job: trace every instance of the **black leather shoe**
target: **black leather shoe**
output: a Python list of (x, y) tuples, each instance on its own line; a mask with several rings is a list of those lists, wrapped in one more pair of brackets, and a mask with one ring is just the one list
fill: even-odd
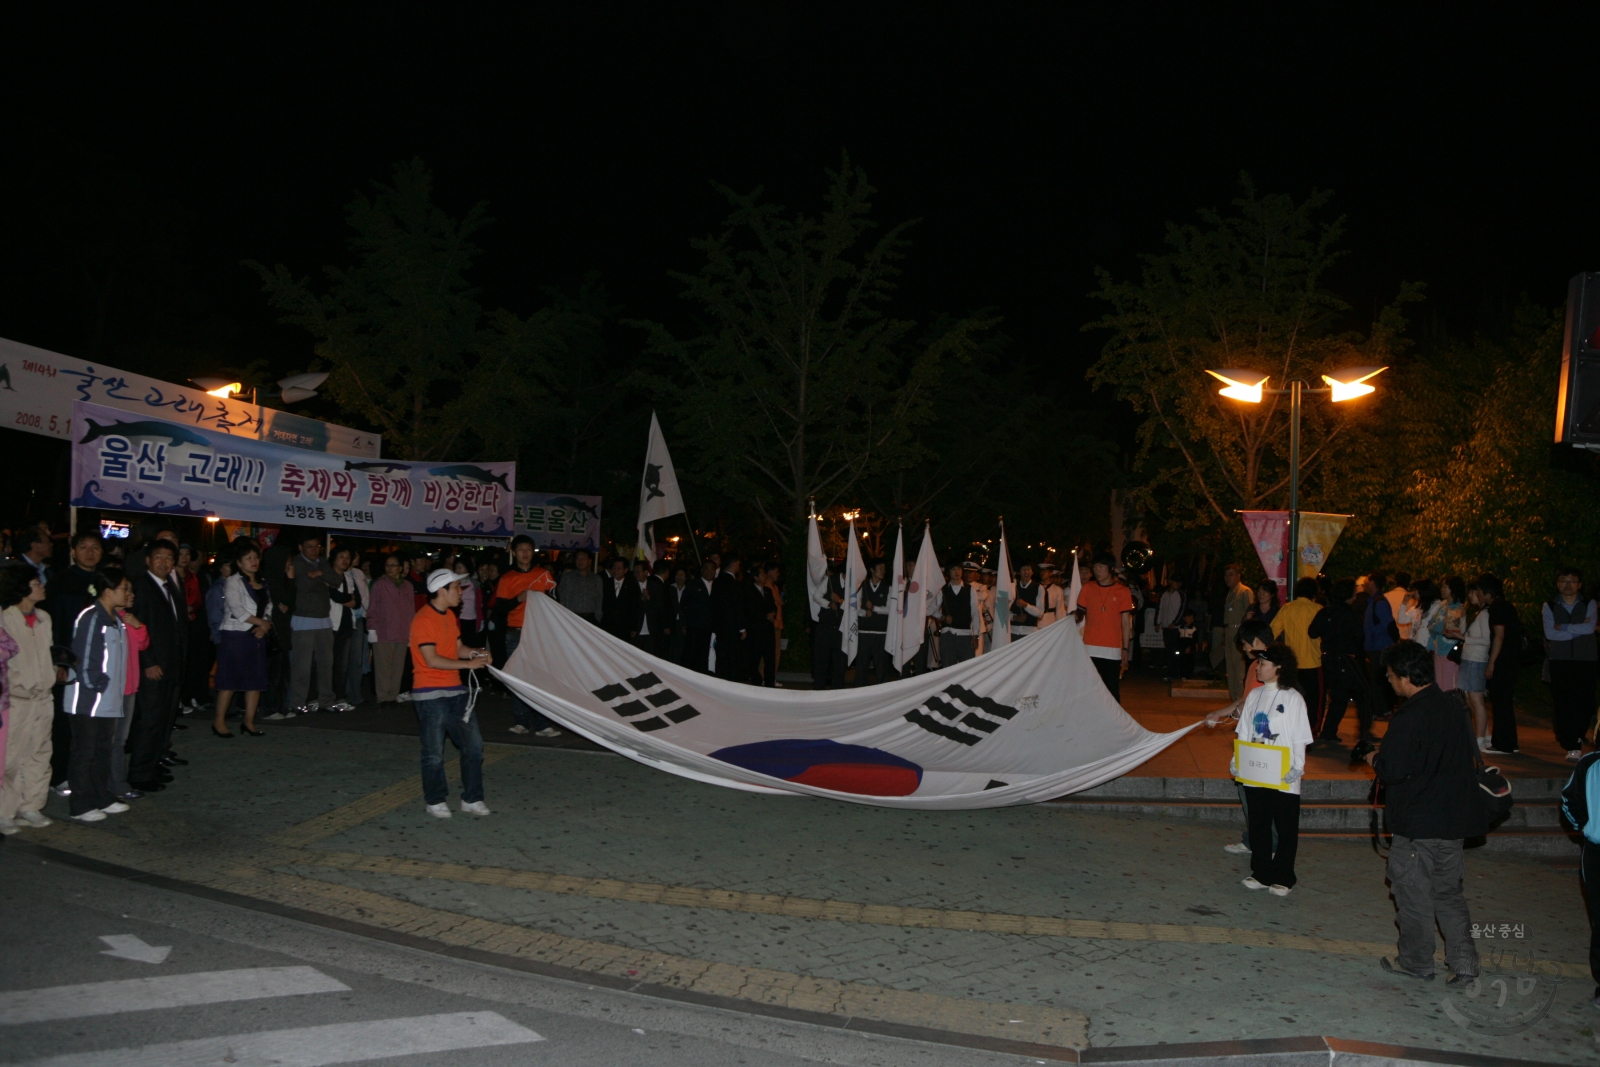
[(189, 760), (176, 756), (170, 755), (164, 757), (159, 761), (162, 765), (169, 766), (188, 766)]
[(165, 783), (169, 783), (173, 781), (175, 776), (168, 770), (164, 767), (158, 767), (158, 772), (155, 780)]
[(174, 728), (178, 730), (188, 730), (188, 725), (184, 723), (178, 722), (174, 722)]
[(131, 788), (126, 792), (117, 795), (117, 799), (122, 800), (136, 800), (141, 798), (146, 794), (139, 790)]
[(142, 793), (147, 794), (163, 791), (167, 786), (161, 782), (152, 780), (146, 781), (137, 781), (129, 783), (132, 788)]

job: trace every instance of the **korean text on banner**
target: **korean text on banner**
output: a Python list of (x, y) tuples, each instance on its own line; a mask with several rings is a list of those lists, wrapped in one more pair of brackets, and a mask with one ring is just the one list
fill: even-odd
[(1289, 788), (1282, 780), (1288, 773), (1291, 763), (1290, 749), (1286, 746), (1265, 745), (1235, 739), (1235, 757), (1236, 779), (1247, 786), (1285, 790)]
[(74, 440), (72, 408), (79, 401), (118, 409), (137, 418), (162, 419), (221, 433), (308, 450), (377, 460), (382, 436), (232, 399), (214, 397), (193, 386), (183, 386), (92, 363), (0, 338), (0, 425), (28, 432)]
[(599, 538), (602, 497), (526, 492), (514, 493), (513, 526), (515, 533), (530, 535), (539, 549), (578, 550), (596, 551), (599, 546)]
[(1325, 567), (1333, 548), (1351, 516), (1343, 514), (1317, 513), (1301, 511), (1300, 516), (1299, 543), (1297, 547), (1298, 577), (1315, 577)]
[(1278, 583), (1281, 592), (1288, 578), (1289, 516), (1288, 511), (1239, 511), (1264, 569), (1267, 578)]
[(79, 402), (73, 405), (74, 426), (71, 499), (72, 506), (178, 515), (209, 516), (267, 524), (291, 523), (388, 533), (510, 536), (515, 479), (515, 462), (476, 463), (355, 461), (151, 418), (139, 418), (117, 409)]

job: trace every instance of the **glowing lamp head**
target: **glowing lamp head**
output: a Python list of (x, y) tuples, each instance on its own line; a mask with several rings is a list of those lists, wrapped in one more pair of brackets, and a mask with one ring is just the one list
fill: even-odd
[(1222, 396), (1250, 403), (1261, 403), (1263, 395), (1263, 388), (1269, 376), (1252, 371), (1239, 369), (1209, 370), (1205, 372), (1224, 383), (1225, 388), (1219, 391)]
[(1338, 402), (1357, 398), (1375, 392), (1375, 387), (1365, 383), (1388, 368), (1367, 366), (1342, 369), (1322, 376), (1322, 380), (1331, 388), (1331, 400)]
[(207, 377), (190, 379), (209, 395), (223, 399), (228, 399), (242, 392), (243, 388), (242, 383), (221, 378)]

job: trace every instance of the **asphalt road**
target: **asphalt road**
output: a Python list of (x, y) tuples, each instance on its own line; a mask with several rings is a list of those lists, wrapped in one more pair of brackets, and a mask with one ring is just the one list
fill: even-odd
[(458, 1067), (517, 1065), (777, 1065), (821, 1063), (887, 1067), (1010, 1064), (1041, 1061), (837, 1030), (670, 1002), (436, 956), (48, 861), (14, 848), (0, 850), (0, 1063), (50, 1064), (54, 1067), (172, 1067), (204, 1064), (316, 1066), (367, 1062)]

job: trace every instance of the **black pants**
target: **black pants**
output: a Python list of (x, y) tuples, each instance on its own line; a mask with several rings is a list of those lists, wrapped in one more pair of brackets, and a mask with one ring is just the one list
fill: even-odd
[(1091, 657), (1092, 662), (1106, 687), (1114, 699), (1120, 703), (1120, 688), (1121, 666), (1120, 660)]
[(1582, 748), (1582, 737), (1596, 713), (1596, 695), (1597, 663), (1593, 661), (1552, 660), (1548, 663), (1553, 709), (1552, 720), (1553, 730), (1560, 747), (1569, 751)]
[(1503, 649), (1495, 668), (1495, 676), (1487, 680), (1487, 694), (1493, 709), (1491, 747), (1502, 752), (1514, 752), (1519, 748), (1514, 705), (1514, 695), (1518, 672), (1516, 666), (1519, 654)]
[(814, 690), (845, 688), (847, 666), (842, 647), (842, 636), (836, 624), (819, 621), (812, 629), (812, 669)]
[(1301, 666), (1297, 673), (1296, 687), (1305, 701), (1309, 723), (1315, 732), (1322, 718), (1324, 684), (1323, 667), (1319, 666), (1310, 668)]
[[(1292, 792), (1252, 786), (1245, 786), (1251, 845), (1251, 874), (1264, 885), (1280, 885), (1292, 888), (1296, 881), (1294, 866), (1297, 850), (1301, 796)], [(1276, 831), (1276, 851), (1272, 848)]]
[(856, 663), (855, 686), (861, 686), (894, 680), (892, 660), (886, 646), (886, 632), (875, 632), (861, 631), (858, 637), (859, 642)]
[(112, 745), (119, 719), (72, 715), (71, 719), (72, 751), (69, 772), (72, 791), (69, 801), (69, 812), (74, 816), (105, 807), (116, 801), (111, 786), (111, 767)]
[(687, 627), (686, 632), (682, 665), (702, 673), (708, 673), (709, 652), (712, 635), (710, 630)]
[(215, 658), (215, 647), (211, 642), (209, 629), (203, 617), (190, 625), (189, 630), (187, 657), (180, 697), (185, 704), (192, 700), (203, 706), (211, 700), (211, 671)]
[(359, 655), (361, 650), (352, 646), (353, 627), (345, 619), (347, 626), (334, 632), (333, 667), (333, 683), (334, 693), (337, 698), (358, 705), (361, 701), (361, 694), (359, 690), (353, 694), (346, 692), (348, 679), (349, 659), (352, 654)]
[(657, 652), (657, 639), (655, 634), (635, 634), (627, 638), (628, 642), (641, 651), (654, 656)]
[(746, 665), (745, 643), (738, 630), (716, 634), (716, 663), (715, 676), (727, 680), (741, 682), (747, 681), (748, 669)]
[(752, 684), (768, 686), (774, 686), (776, 680), (775, 643), (775, 626), (763, 620), (752, 625), (747, 642), (747, 664)]
[(69, 780), (69, 772), (71, 741), (71, 717), (63, 711), (65, 685), (58, 685), (53, 688), (54, 714), (52, 729), (51, 784), (53, 786)]
[(165, 755), (175, 716), (178, 686), (177, 671), (171, 671), (159, 680), (142, 677), (136, 700), (136, 709), (129, 735), (129, 756), (127, 774), (129, 782), (135, 785), (157, 779), (160, 771), (160, 759)]
[(1589, 947), (1589, 957), (1591, 976), (1596, 983), (1596, 995), (1600, 995), (1600, 847), (1585, 840), (1582, 847), (1580, 862), (1580, 875), (1587, 905), (1587, 912), (1591, 928), (1591, 935)]
[(1374, 720), (1381, 714), (1391, 711), (1393, 707), (1394, 691), (1387, 679), (1386, 670), (1382, 662), (1384, 650), (1367, 651), (1369, 685), (1368, 690), (1371, 703), (1370, 715)]
[(1358, 741), (1370, 742), (1372, 738), (1372, 701), (1368, 693), (1368, 683), (1354, 654), (1324, 654), (1323, 666), (1328, 697), (1327, 707), (1319, 738), (1328, 741), (1337, 741), (1340, 727), (1350, 702), (1356, 705), (1359, 726)]

